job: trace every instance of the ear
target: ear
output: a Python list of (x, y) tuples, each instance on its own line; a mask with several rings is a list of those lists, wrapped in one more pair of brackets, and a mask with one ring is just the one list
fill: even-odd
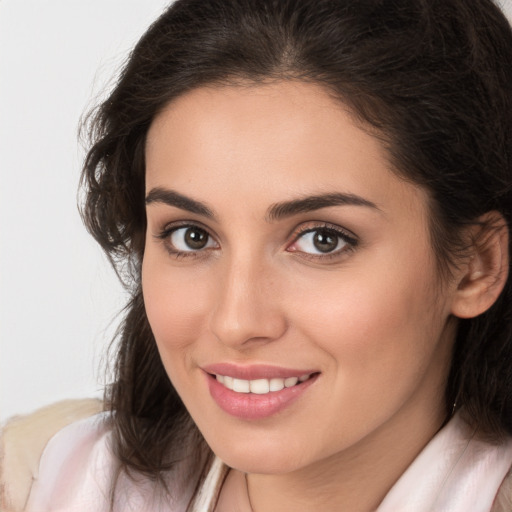
[(466, 264), (461, 267), (461, 271), (457, 279), (458, 284), (452, 304), (451, 313), (455, 316), (461, 318), (473, 318), (484, 312), (492, 306), (497, 299), (506, 284), (509, 266), (508, 229), (506, 221), (499, 212), (493, 211), (487, 213), (478, 219), (478, 223), (470, 228), (471, 250)]

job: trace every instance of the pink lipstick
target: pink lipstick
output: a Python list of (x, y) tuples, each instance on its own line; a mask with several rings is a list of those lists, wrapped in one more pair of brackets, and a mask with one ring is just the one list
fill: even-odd
[(211, 396), (221, 409), (231, 415), (242, 419), (253, 420), (267, 418), (285, 409), (306, 392), (309, 387), (318, 379), (319, 372), (315, 370), (308, 370), (281, 368), (269, 365), (262, 365), (240, 366), (229, 363), (220, 363), (213, 365), (208, 365), (203, 368)]

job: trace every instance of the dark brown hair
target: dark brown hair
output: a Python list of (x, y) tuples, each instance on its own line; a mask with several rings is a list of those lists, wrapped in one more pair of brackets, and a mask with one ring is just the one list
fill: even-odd
[[(198, 468), (206, 468), (210, 456), (165, 372), (145, 314), (140, 279), (146, 224), (144, 200), (145, 138), (153, 119), (169, 102), (190, 90), (208, 84), (226, 84), (294, 79), (320, 84), (350, 107), (360, 120), (383, 140), (397, 173), (428, 190), (431, 198), (431, 226), (433, 245), (442, 270), (449, 271), (462, 247), (461, 229), (492, 209), (501, 213), (511, 230), (512, 215), (512, 32), (501, 11), (488, 0), (178, 0), (152, 25), (134, 49), (111, 95), (89, 119), (92, 141), (82, 174), (86, 194), (82, 212), (85, 223), (127, 283), (131, 296), (115, 347), (115, 380), (106, 392), (106, 402), (112, 410), (116, 453), (126, 467), (157, 476), (183, 455), (181, 438), (192, 439)], [(512, 291), (510, 278), (496, 303), (480, 317), (460, 322), (446, 394), (447, 412), (455, 401), (463, 406), (467, 419), (494, 438), (512, 432)]]

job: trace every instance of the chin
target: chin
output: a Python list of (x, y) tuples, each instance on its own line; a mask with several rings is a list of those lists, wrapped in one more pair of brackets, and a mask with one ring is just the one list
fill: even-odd
[[(308, 464), (304, 457), (304, 449), (297, 449), (291, 446), (285, 447), (282, 440), (280, 442), (270, 443), (268, 441), (258, 442), (254, 438), (245, 443), (241, 442), (232, 442), (227, 445), (223, 443), (219, 443), (220, 449), (216, 450), (216, 445), (211, 446), (212, 450), (224, 463), (230, 467), (245, 473), (268, 474), (281, 474), (290, 473), (303, 467)], [(297, 457), (300, 453), (301, 457)]]

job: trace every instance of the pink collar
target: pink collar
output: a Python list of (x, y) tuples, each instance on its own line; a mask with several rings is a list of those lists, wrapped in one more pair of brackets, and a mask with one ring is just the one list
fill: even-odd
[(457, 413), (444, 428), (432, 439), (391, 489), (376, 512), (400, 512), (404, 511), (425, 512), (490, 512), (499, 487), (512, 466), (512, 438), (507, 439), (503, 444), (495, 445), (478, 438)]

